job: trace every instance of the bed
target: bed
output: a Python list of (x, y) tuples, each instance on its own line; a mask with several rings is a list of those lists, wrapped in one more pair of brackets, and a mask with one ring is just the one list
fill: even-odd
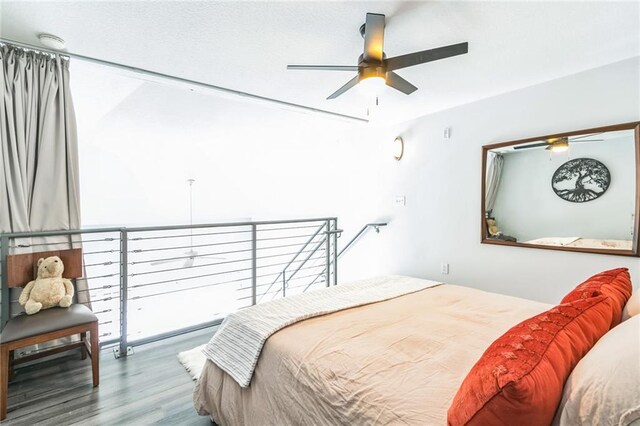
[(597, 249), (630, 250), (632, 250), (632, 240), (597, 239), (586, 238), (578, 237), (545, 237), (523, 242), (525, 244), (543, 245), (561, 247), (571, 247)]
[(219, 425), (360, 424), (400, 424), (443, 425), (447, 423), (447, 410), (466, 374), (490, 344), (511, 327), (525, 319), (549, 309), (551, 305), (455, 285), (443, 284), (380, 302), (343, 310), (298, 322), (275, 333), (264, 343), (249, 387), (244, 387), (208, 359), (194, 391), (194, 403), (199, 415), (209, 415)]

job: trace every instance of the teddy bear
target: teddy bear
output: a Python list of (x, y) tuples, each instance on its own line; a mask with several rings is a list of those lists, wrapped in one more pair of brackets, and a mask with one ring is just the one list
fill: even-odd
[(493, 218), (487, 218), (486, 220), (489, 234), (493, 237), (496, 237), (502, 234), (498, 228), (496, 220)]
[(74, 294), (74, 287), (70, 280), (62, 277), (64, 266), (62, 261), (57, 255), (45, 258), (40, 258), (37, 263), (37, 278), (26, 285), (19, 296), (19, 300), (20, 305), (24, 306), (25, 311), (29, 316), (40, 311), (40, 310), (58, 306), (65, 308), (71, 305)]
[(490, 238), (497, 239), (505, 241), (513, 242), (517, 242), (516, 238), (511, 236), (505, 235), (501, 232), (497, 225), (495, 218), (490, 217), (486, 219), (487, 228)]

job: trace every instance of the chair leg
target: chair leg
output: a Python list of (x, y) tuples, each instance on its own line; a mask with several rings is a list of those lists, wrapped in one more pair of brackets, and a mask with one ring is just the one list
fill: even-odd
[(98, 321), (92, 324), (90, 329), (91, 349), (92, 374), (93, 376), (93, 386), (96, 387), (99, 385), (99, 363), (100, 351), (98, 339)]
[(9, 350), (7, 345), (0, 345), (0, 412), (0, 420), (4, 420), (7, 415), (8, 384), (9, 362)]
[(8, 380), (12, 382), (15, 378), (14, 361), (14, 351), (12, 350), (10, 351), (9, 352), (9, 373)]
[(80, 335), (82, 345), (81, 346), (81, 359), (84, 360), (86, 359), (87, 355), (87, 346), (86, 348), (87, 343), (86, 332), (82, 332)]

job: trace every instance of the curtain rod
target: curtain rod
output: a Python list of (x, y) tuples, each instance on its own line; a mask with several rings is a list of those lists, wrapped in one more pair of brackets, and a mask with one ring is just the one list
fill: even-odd
[(262, 96), (250, 93), (235, 90), (198, 81), (136, 67), (91, 57), (64, 51), (58, 51), (28, 44), (0, 37), (0, 42), (22, 48), (50, 54), (65, 56), (71, 58), (132, 72), (139, 74), (147, 75), (162, 79), (207, 89), (239, 97), (242, 97), (299, 110), (323, 114), (343, 119), (366, 123), (370, 121), (363, 118), (329, 111)]

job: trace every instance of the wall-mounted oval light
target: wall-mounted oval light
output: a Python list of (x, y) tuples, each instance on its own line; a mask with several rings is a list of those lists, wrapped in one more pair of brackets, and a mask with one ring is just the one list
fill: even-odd
[(393, 154), (394, 158), (396, 161), (400, 161), (402, 159), (404, 151), (404, 142), (402, 138), (400, 137), (396, 137), (393, 143)]

